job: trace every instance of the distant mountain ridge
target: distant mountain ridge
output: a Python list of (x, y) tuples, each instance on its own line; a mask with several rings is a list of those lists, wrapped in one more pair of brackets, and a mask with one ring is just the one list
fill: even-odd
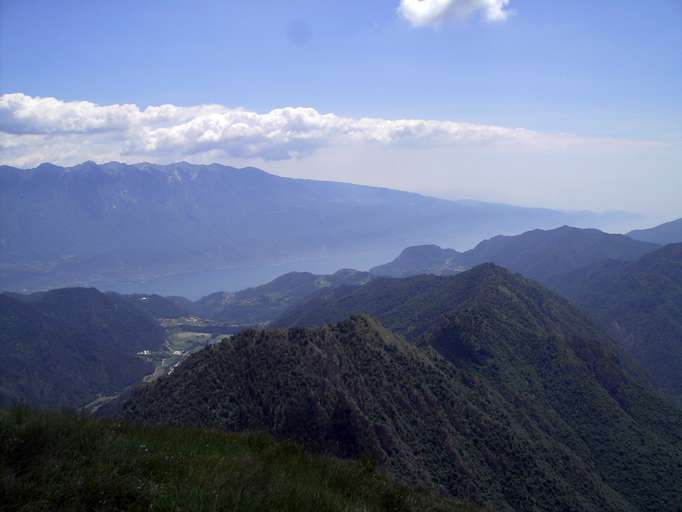
[(419, 243), (466, 244), (501, 232), (519, 232), (536, 227), (554, 227), (565, 223), (599, 226), (622, 215), (567, 212), (470, 202), (454, 202), (400, 191), (341, 183), (284, 178), (253, 168), (238, 169), (217, 164), (196, 165), (183, 162), (166, 165), (86, 162), (69, 168), (46, 164), (27, 170), (0, 165), (0, 289), (28, 291), (76, 285), (85, 285), (122, 292), (144, 292), (197, 297), (221, 288), (236, 289), (258, 284), (284, 272), (302, 268), (326, 273), (344, 266), (363, 268), (405, 247)]
[(499, 235), (481, 242), (472, 249), (461, 253), (436, 246), (422, 246), (405, 249), (394, 261), (388, 264), (373, 268), (369, 271), (377, 275), (393, 277), (403, 277), (425, 273), (440, 275), (452, 274), (483, 263), (491, 262), (545, 283), (553, 276), (566, 273), (606, 259), (615, 259), (632, 261), (658, 248), (657, 244), (634, 240), (624, 235), (610, 234), (594, 229), (584, 229), (566, 226), (550, 230), (537, 229), (513, 236)]
[(245, 325), (252, 325), (266, 323), (278, 317), (287, 309), (299, 303), (321, 289), (343, 286), (355, 286), (364, 284), (374, 277), (371, 274), (350, 269), (343, 269), (329, 275), (318, 275), (306, 272), (294, 272), (283, 275), (264, 285), (239, 291), (234, 293), (226, 292), (218, 292), (207, 296), (194, 303), (194, 311), (198, 312), (211, 319)]
[[(242, 325), (264, 324), (275, 319), (289, 308), (294, 307), (322, 288), (360, 285), (377, 276), (390, 277), (407, 277), (420, 274), (452, 275), (484, 262), (493, 262), (542, 281), (547, 284), (552, 276), (559, 275), (608, 258), (631, 260), (656, 249), (657, 245), (633, 240), (621, 235), (614, 235), (591, 229), (582, 229), (565, 226), (552, 230), (535, 230), (516, 236), (498, 236), (480, 243), (473, 249), (462, 253), (451, 249), (443, 249), (433, 244), (408, 247), (393, 261), (373, 268), (366, 272), (349, 269), (340, 270), (333, 274), (315, 274), (308, 272), (291, 272), (280, 276), (266, 284), (234, 292), (215, 292), (194, 302), (177, 303), (178, 299), (173, 299), (178, 309), (197, 314), (214, 320)], [(147, 296), (146, 308), (153, 304), (153, 296)]]
[(632, 238), (644, 241), (660, 244), (682, 243), (682, 218), (647, 229), (639, 229), (631, 231), (626, 235)]
[(462, 265), (458, 263), (462, 254), (452, 249), (445, 249), (433, 244), (415, 246), (404, 249), (398, 257), (391, 262), (371, 268), (369, 272), (375, 275), (390, 277), (405, 277), (421, 273), (439, 275), (449, 275), (465, 269)]

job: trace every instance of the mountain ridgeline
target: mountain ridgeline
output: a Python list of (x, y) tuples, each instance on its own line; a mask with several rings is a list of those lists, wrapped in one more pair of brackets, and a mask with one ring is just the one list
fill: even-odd
[[(462, 254), (432, 246), (408, 248), (394, 262), (370, 270), (375, 274), (393, 276), (415, 275), (420, 273), (443, 274), (454, 272), (462, 266), (491, 261), (535, 279), (573, 301), (604, 328), (618, 343), (647, 373), (652, 382), (678, 401), (682, 401), (682, 300), (681, 243), (661, 247), (655, 244), (632, 239), (628, 236), (607, 234), (596, 230), (564, 227), (551, 231), (536, 230), (513, 237), (500, 236), (480, 243), (477, 247)], [(679, 223), (675, 221), (645, 232), (666, 233), (672, 237), (648, 237), (653, 240), (675, 239), (673, 231)]]
[(400, 278), (420, 274), (449, 275), (466, 269), (459, 261), (463, 254), (452, 249), (444, 249), (436, 245), (430, 244), (426, 245), (407, 247), (394, 261), (374, 267), (369, 271), (374, 275)]
[(301, 269), (328, 272), (346, 266), (363, 268), (409, 245), (434, 241), (446, 245), (464, 246), (496, 233), (519, 232), (536, 227), (551, 228), (565, 223), (599, 226), (624, 220), (621, 214), (572, 213), (465, 201), (448, 201), (400, 191), (340, 183), (284, 178), (253, 168), (237, 169), (216, 164), (195, 165), (184, 162), (167, 165), (87, 162), (68, 168), (47, 164), (25, 170), (0, 165), (0, 282), (6, 291), (29, 291), (68, 286), (90, 286), (127, 293), (139, 291), (196, 297), (215, 291), (217, 278), (223, 280), (222, 288), (232, 290), (256, 285), (286, 271)]
[[(498, 237), (482, 242), (474, 249), (461, 253), (451, 249), (443, 249), (433, 244), (406, 248), (394, 261), (372, 268), (367, 272), (344, 269), (332, 274), (315, 274), (307, 272), (293, 272), (285, 274), (263, 285), (234, 292), (216, 292), (193, 302), (186, 301), (182, 303), (175, 297), (166, 298), (183, 310), (219, 321), (242, 325), (264, 324), (276, 319), (289, 308), (296, 306), (321, 289), (361, 285), (378, 276), (403, 277), (421, 274), (452, 275), (481, 263), (494, 262), (523, 273), (547, 283), (550, 277), (608, 258), (633, 259), (656, 249), (658, 245), (634, 241), (624, 236), (607, 234), (597, 230), (564, 227), (553, 230), (537, 230), (513, 237)], [(153, 303), (153, 297), (147, 296), (147, 308)]]
[(374, 277), (370, 274), (349, 269), (344, 269), (330, 275), (318, 275), (306, 272), (294, 272), (283, 275), (264, 285), (239, 291), (235, 293), (225, 292), (218, 292), (202, 298), (193, 305), (193, 310), (211, 319), (244, 325), (262, 324), (274, 320), (291, 307), (298, 304), (312, 295), (319, 290), (344, 286), (356, 286), (364, 284)]
[(682, 243), (682, 218), (680, 218), (651, 228), (634, 230), (626, 234), (630, 237), (634, 239), (654, 243), (661, 244)]
[(289, 330), (247, 331), (190, 357), (174, 374), (137, 390), (123, 408), (123, 417), (136, 421), (207, 426), (230, 430), (267, 430), (343, 456), (368, 455), (402, 481), (435, 486), (451, 496), (490, 506), (495, 510), (676, 511), (682, 497), (682, 415), (645, 383), (606, 336), (568, 302), (530, 281), (489, 263), (449, 278), (425, 275), (403, 279), (377, 278), (359, 287), (326, 288), (276, 322)]
[(624, 235), (610, 234), (594, 229), (586, 229), (564, 226), (550, 230), (537, 229), (515, 236), (497, 236), (481, 242), (474, 248), (462, 253), (434, 246), (411, 247), (404, 250), (392, 263), (372, 268), (370, 272), (377, 275), (392, 277), (405, 277), (424, 273), (440, 275), (446, 275), (487, 262), (494, 263), (546, 284), (551, 277), (582, 268), (588, 265), (608, 259), (632, 261), (660, 247), (656, 244), (634, 240)]

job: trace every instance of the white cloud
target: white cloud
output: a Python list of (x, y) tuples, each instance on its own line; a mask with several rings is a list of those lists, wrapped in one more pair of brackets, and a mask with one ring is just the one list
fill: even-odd
[(511, 0), (401, 0), (398, 10), (398, 14), (415, 26), (429, 26), (438, 25), (451, 18), (463, 18), (480, 13), (488, 21), (504, 21), (509, 15), (508, 6)]
[(280, 160), (305, 157), (320, 148), (349, 144), (373, 144), (385, 146), (424, 147), (503, 143), (534, 144), (545, 136), (529, 130), (458, 122), (411, 119), (349, 118), (302, 107), (285, 107), (262, 113), (218, 105), (204, 105), (185, 107), (170, 105), (152, 106), (142, 109), (133, 104), (101, 106), (90, 102), (33, 97), (22, 94), (0, 95), (0, 151), (5, 161), (26, 162), (39, 157), (69, 155), (73, 158), (92, 158), (91, 152), (97, 151), (98, 161), (103, 153), (126, 161), (134, 156), (168, 159), (209, 154), (215, 157), (273, 160)]
[[(286, 107), (262, 113), (216, 105), (181, 106), (163, 105), (141, 109), (135, 105), (109, 105), (8, 94), (0, 97), (0, 163), (31, 168), (44, 161), (69, 166), (86, 160), (167, 163), (184, 160), (200, 163), (222, 162), (237, 166), (255, 165), (285, 176), (338, 180), (412, 190), (447, 197), (471, 197), (486, 200), (569, 208), (641, 210), (679, 217), (679, 192), (682, 179), (682, 144), (678, 139), (648, 141), (542, 133), (523, 129), (447, 121), (411, 119), (351, 118), (307, 108)], [(265, 160), (279, 160), (276, 165)]]

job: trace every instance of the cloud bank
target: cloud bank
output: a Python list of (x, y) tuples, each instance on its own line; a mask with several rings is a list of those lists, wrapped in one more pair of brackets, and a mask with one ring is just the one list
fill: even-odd
[(451, 18), (465, 18), (479, 13), (486, 20), (492, 22), (504, 21), (509, 15), (508, 6), (511, 0), (402, 0), (398, 9), (398, 14), (415, 26), (436, 26)]
[(150, 106), (144, 109), (132, 104), (99, 105), (85, 101), (64, 101), (54, 98), (33, 97), (18, 93), (0, 95), (0, 150), (4, 163), (29, 164), (44, 160), (81, 160), (93, 157), (92, 152), (97, 152), (97, 160), (106, 157), (127, 160), (131, 158), (176, 159), (209, 153), (214, 158), (256, 158), (266, 160), (281, 160), (303, 158), (322, 148), (350, 144), (366, 144), (420, 148), (469, 144), (533, 144), (544, 139), (541, 134), (525, 129), (445, 121), (412, 119), (350, 118), (303, 107), (285, 107), (262, 113), (219, 105), (205, 105), (182, 107), (172, 105)]
[(626, 209), (679, 217), (679, 192), (682, 188), (682, 143), (677, 139), (670, 141), (582, 137), (574, 135), (543, 133), (524, 129), (448, 121), (410, 119), (352, 118), (308, 108), (286, 107), (262, 113), (220, 105), (174, 106), (101, 105), (84, 101), (67, 101), (16, 94), (0, 95), (0, 163), (29, 168), (46, 161), (69, 166), (88, 160), (168, 163), (181, 160), (203, 163), (219, 162), (237, 166), (257, 166), (284, 176), (342, 181), (398, 188), (451, 198), (471, 197), (483, 200), (574, 209)]

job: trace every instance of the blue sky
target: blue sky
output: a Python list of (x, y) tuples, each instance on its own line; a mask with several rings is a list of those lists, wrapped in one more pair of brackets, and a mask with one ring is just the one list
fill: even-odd
[[(510, 0), (505, 7), (506, 20), (487, 21), (484, 8), (467, 10), (467, 15), (445, 17), (440, 23), (415, 26), (397, 12), (400, 0), (346, 1), (118, 1), (112, 2), (0, 0), (0, 92), (55, 98), (65, 103), (85, 100), (101, 106), (115, 104), (195, 106), (214, 103), (261, 113), (284, 107), (309, 107), (345, 118), (415, 119), (472, 123), (587, 138), (661, 142), (667, 146), (635, 155), (624, 150), (622, 158), (638, 158), (648, 170), (670, 177), (666, 188), (679, 185), (680, 141), (682, 137), (682, 8), (681, 0), (624, 0), (584, 1)], [(382, 184), (449, 196), (467, 194), (545, 206), (540, 195), (480, 194), (483, 186), (461, 187), (465, 174), (452, 175), (434, 170), (431, 188), (386, 169), (402, 158), (395, 152), (382, 158), (358, 149), (356, 165), (363, 167), (364, 157), (380, 170), (344, 175), (337, 160), (328, 160), (341, 146), (326, 144), (303, 158), (276, 158), (280, 163), (263, 165), (286, 174)], [(611, 180), (621, 163), (611, 148), (602, 153), (579, 148), (569, 156), (574, 165), (597, 169), (599, 162), (606, 162)], [(224, 155), (225, 163), (264, 163), (251, 153), (232, 151)], [(476, 173), (509, 157), (502, 155), (488, 162), (486, 153), (467, 169)], [(13, 149), (4, 159), (11, 163), (33, 162)], [(460, 164), (469, 154), (467, 148), (442, 158)], [(451, 4), (487, 5), (487, 0), (451, 0)], [(215, 152), (203, 156), (193, 148), (186, 159), (217, 158)], [(598, 200), (576, 202), (576, 206), (599, 207)], [(647, 203), (634, 201), (622, 206), (641, 210)], [(619, 207), (617, 199), (602, 201), (607, 208)], [(546, 160), (534, 158), (539, 173)], [(568, 207), (574, 204), (568, 199), (558, 206)]]

